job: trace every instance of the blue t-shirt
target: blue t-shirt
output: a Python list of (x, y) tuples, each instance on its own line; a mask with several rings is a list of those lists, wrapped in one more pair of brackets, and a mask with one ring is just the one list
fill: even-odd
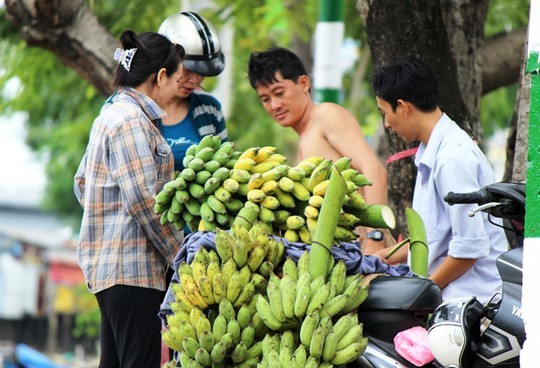
[(166, 125), (160, 124), (159, 128), (161, 131), (164, 137), (170, 146), (174, 157), (174, 170), (180, 171), (184, 168), (182, 163), (188, 148), (194, 144), (198, 144), (200, 140), (191, 118), (188, 114), (182, 121), (173, 125)]

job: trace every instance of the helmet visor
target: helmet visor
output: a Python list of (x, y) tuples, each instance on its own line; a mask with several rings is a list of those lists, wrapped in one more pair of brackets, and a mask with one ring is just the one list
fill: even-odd
[(185, 55), (183, 60), (183, 64), (185, 68), (189, 70), (202, 76), (208, 77), (215, 76), (219, 75), (224, 69), (225, 65), (225, 60), (224, 55), (221, 51), (214, 55), (210, 58), (204, 56), (196, 55)]

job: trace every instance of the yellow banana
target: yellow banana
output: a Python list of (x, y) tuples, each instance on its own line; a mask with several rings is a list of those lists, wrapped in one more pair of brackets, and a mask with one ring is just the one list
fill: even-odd
[(257, 156), (258, 152), (260, 149), (260, 147), (250, 147), (241, 153), (241, 154), (238, 158), (239, 160), (244, 158), (248, 158), (253, 159)]
[(294, 187), (291, 193), (293, 196), (302, 201), (307, 201), (310, 199), (311, 195), (310, 191), (300, 182), (293, 182)]
[(299, 181), (304, 178), (306, 177), (306, 172), (300, 167), (291, 167), (287, 172), (286, 176), (290, 179), (294, 181)]
[(233, 165), (233, 169), (239, 169), (244, 170), (249, 172), (256, 164), (256, 163), (252, 158), (244, 157), (246, 158), (241, 158), (237, 160), (235, 164)]
[(207, 304), (210, 305), (215, 303), (215, 299), (213, 293), (212, 284), (212, 280), (208, 279), (208, 277), (204, 276), (200, 276), (197, 280), (197, 284), (201, 295), (204, 299)]
[(267, 160), (257, 164), (252, 168), (250, 172), (253, 174), (258, 173), (262, 174), (280, 165), (281, 164), (277, 161)]
[(288, 229), (295, 230), (299, 229), (303, 226), (304, 226), (306, 222), (304, 218), (300, 216), (296, 215), (293, 215), (288, 218), (286, 222)]
[(247, 194), (247, 199), (255, 203), (259, 203), (261, 202), (265, 199), (266, 195), (262, 190), (258, 189), (251, 189)]
[(248, 182), (248, 186), (249, 190), (257, 189), (261, 188), (262, 185), (266, 183), (265, 182), (261, 173), (255, 173), (253, 174), (252, 174)]
[(319, 210), (316, 207), (309, 205), (304, 208), (304, 214), (306, 218), (311, 218), (315, 219), (317, 218), (319, 214)]
[(290, 193), (294, 191), (295, 186), (294, 184), (295, 182), (287, 177), (285, 175), (278, 180), (278, 185), (279, 187), (282, 191)]
[(327, 179), (320, 182), (313, 187), (312, 188), (313, 195), (324, 197), (326, 193), (330, 181), (331, 180)]
[(302, 226), (301, 228), (297, 230), (297, 232), (301, 242), (305, 244), (311, 244), (312, 238), (310, 230), (306, 227), (308, 226)]
[(325, 159), (315, 168), (310, 176), (309, 188), (313, 191), (316, 186), (323, 181), (328, 179), (332, 165), (332, 161), (328, 159)]
[(223, 275), (221, 272), (217, 272), (213, 277), (212, 282), (212, 289), (215, 303), (220, 303), (224, 296), (225, 296), (226, 290), (226, 285), (224, 280)]
[(272, 155), (277, 151), (277, 147), (271, 146), (264, 146), (259, 149), (259, 150), (253, 159), (254, 159), (256, 163), (260, 163), (265, 161), (271, 158)]
[(285, 208), (295, 208), (296, 204), (293, 196), (289, 193), (283, 191), (278, 187), (277, 189), (276, 187), (275, 197), (279, 202), (280, 205)]
[(230, 178), (228, 178), (223, 182), (223, 186), (227, 191), (231, 193), (237, 193), (240, 187), (239, 182), (234, 179)]

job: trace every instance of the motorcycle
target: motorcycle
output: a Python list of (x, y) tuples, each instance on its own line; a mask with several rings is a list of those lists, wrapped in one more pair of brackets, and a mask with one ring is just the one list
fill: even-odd
[(422, 367), (480, 368), (489, 367), (519, 367), (519, 355), (525, 339), (524, 323), (521, 317), (522, 266), (525, 207), (525, 183), (502, 182), (492, 184), (472, 193), (448, 193), (444, 200), (450, 205), (473, 203), (479, 205), (468, 214), (472, 216), (480, 211), (501, 219), (510, 247), (497, 260), (497, 266), (502, 282), (502, 291), (495, 293), (484, 306), (475, 297), (452, 299), (442, 303), (440, 288), (430, 280), (419, 277), (379, 277), (371, 281), (369, 297), (358, 309), (359, 320), (364, 324), (364, 335), (370, 339), (366, 350), (351, 366), (366, 368), (411, 368), (416, 366), (397, 354), (393, 340), (397, 333), (416, 326), (421, 326), (428, 330), (428, 338), (435, 360)]

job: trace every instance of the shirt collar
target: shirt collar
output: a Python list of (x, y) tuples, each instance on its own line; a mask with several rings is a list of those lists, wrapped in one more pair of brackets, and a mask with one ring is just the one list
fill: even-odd
[(452, 123), (452, 121), (444, 112), (443, 114), (437, 123), (434, 127), (432, 131), (427, 145), (420, 143), (415, 159), (415, 165), (418, 167), (425, 165), (431, 169), (433, 167), (437, 152), (440, 145), (448, 129)]
[(135, 102), (139, 104), (144, 113), (148, 116), (150, 120), (154, 121), (162, 118), (167, 115), (164, 111), (156, 102), (146, 95), (140, 92), (136, 89), (131, 87), (122, 87), (118, 92), (119, 95), (124, 94), (131, 97)]

